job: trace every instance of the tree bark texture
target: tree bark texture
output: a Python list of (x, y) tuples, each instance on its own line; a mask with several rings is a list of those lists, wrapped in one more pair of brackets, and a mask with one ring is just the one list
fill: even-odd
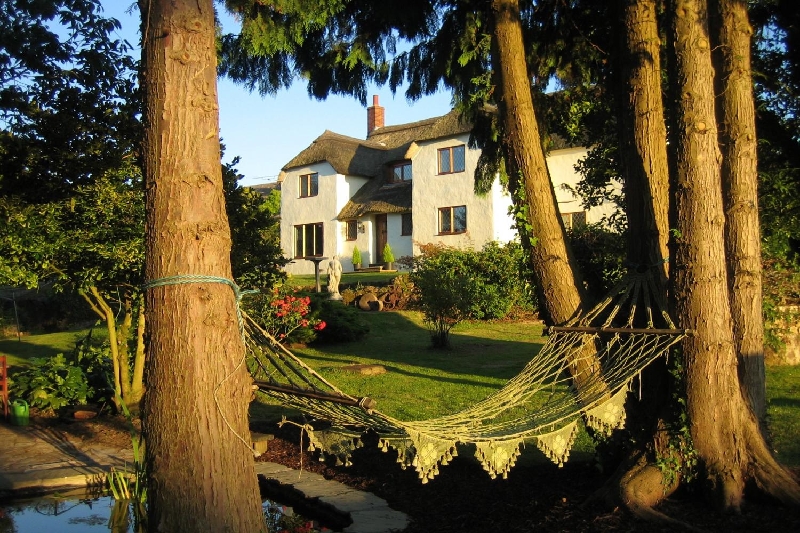
[(500, 118), (504, 128), (503, 145), (509, 178), (523, 186), (528, 207), (528, 218), (536, 244), (532, 248), (532, 263), (541, 287), (544, 304), (554, 324), (562, 324), (577, 314), (584, 303), (583, 290), (576, 275), (566, 241), (565, 232), (548, 172), (533, 104), (520, 22), (518, 0), (492, 0), (491, 5), (495, 22), (493, 34), (496, 52), (493, 56), (493, 64), (498, 85)]
[[(245, 533), (266, 531), (251, 451), (247, 415), (251, 381), (243, 361), (244, 348), (238, 326), (235, 298), (230, 287), (223, 283), (193, 283), (152, 287), (146, 293), (148, 337), (143, 429), (146, 441), (146, 466), (149, 472), (148, 519), (150, 531), (235, 532)], [(150, 281), (178, 275), (202, 275), (231, 279), (230, 233), (225, 212), (219, 151), (214, 12), (212, 0), (141, 0), (145, 100), (146, 252), (146, 279)]]
[[(537, 278), (541, 306), (545, 306), (550, 319), (556, 324), (562, 324), (575, 317), (586, 307), (586, 295), (578, 275), (575, 261), (567, 244), (565, 231), (546, 164), (532, 98), (522, 33), (518, 0), (491, 0), (493, 26), (493, 47), (492, 60), (497, 87), (500, 121), (503, 126), (502, 144), (510, 183), (523, 187), (527, 206), (527, 217), (535, 243), (530, 249), (532, 266)], [(587, 377), (599, 371), (598, 361), (587, 352), (575, 357), (570, 363), (570, 371), (580, 394), (592, 392), (581, 386)], [(586, 351), (592, 351), (596, 348), (592, 342), (587, 342)]]
[(623, 162), (626, 197), (626, 211), (630, 233), (628, 259), (635, 265), (659, 266), (662, 284), (666, 286), (667, 265), (664, 261), (668, 256), (669, 167), (667, 161), (667, 143), (661, 83), (662, 76), (660, 55), (661, 41), (658, 30), (656, 0), (622, 0), (622, 20), (624, 28), (621, 71), (626, 97), (620, 104)]
[(712, 0), (712, 37), (717, 85), (716, 89), (720, 147), (722, 152), (722, 182), (724, 206), (726, 218), (726, 245), (734, 336), (740, 363), (739, 372), (744, 392), (763, 429), (766, 416), (766, 399), (762, 299), (760, 229), (758, 206), (758, 186), (755, 117), (750, 52), (752, 29), (749, 23), (746, 1), (738, 0)]
[(675, 289), (676, 316), (681, 323), (679, 327), (693, 329), (695, 334), (683, 341), (687, 406), (693, 443), (704, 468), (707, 494), (720, 509), (738, 510), (741, 504), (745, 483), (751, 474), (762, 487), (782, 500), (797, 503), (800, 492), (795, 482), (773, 459), (759, 431), (757, 420), (743, 397), (739, 384), (727, 279), (724, 232), (725, 220), (722, 195), (720, 161), (714, 102), (714, 83), (708, 27), (708, 12), (705, 0), (673, 0), (670, 6), (675, 92), (678, 96), (675, 141), (676, 173), (674, 187), (677, 237), (672, 269)]

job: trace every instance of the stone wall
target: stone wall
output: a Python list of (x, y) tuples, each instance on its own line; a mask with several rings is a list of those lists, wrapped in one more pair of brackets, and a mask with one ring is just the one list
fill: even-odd
[(768, 364), (785, 365), (796, 365), (800, 364), (800, 305), (793, 306), (781, 306), (778, 308), (781, 313), (785, 313), (788, 318), (784, 319), (776, 320), (774, 324), (776, 328), (781, 331), (780, 337), (786, 345), (776, 352), (776, 351), (770, 348), (765, 348), (765, 356)]

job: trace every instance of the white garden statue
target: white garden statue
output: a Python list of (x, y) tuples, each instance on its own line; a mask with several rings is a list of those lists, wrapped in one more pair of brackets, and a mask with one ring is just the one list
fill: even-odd
[(339, 285), (343, 269), (338, 255), (335, 255), (328, 263), (327, 271), (328, 279), (328, 285), (327, 289), (330, 295), (330, 299), (335, 300), (341, 300), (342, 298), (339, 292)]

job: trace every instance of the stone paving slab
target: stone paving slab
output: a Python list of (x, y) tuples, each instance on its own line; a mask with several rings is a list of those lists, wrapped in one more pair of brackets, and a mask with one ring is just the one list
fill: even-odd
[(290, 469), (285, 466), (258, 462), (256, 466), (256, 473), (300, 492), (307, 498), (316, 498), (321, 502), (331, 506), (340, 512), (348, 514), (354, 522), (342, 531), (346, 533), (389, 533), (405, 529), (410, 524), (406, 514), (391, 509), (385, 501), (371, 493), (356, 490), (336, 481), (328, 480), (316, 473)]

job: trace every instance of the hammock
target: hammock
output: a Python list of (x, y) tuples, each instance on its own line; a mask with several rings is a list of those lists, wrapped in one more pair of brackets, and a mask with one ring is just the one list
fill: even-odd
[[(338, 463), (350, 464), (351, 453), (361, 445), (361, 437), (368, 429), (376, 432), (383, 451), (393, 448), (402, 467), (414, 467), (424, 484), (456, 455), (456, 444), (474, 444), (476, 456), (492, 478), (501, 475), (506, 477), (526, 441), (534, 441), (543, 453), (560, 466), (567, 460), (581, 419), (594, 430), (608, 433), (625, 425), (624, 403), (631, 381), (645, 367), (688, 333), (676, 328), (666, 311), (666, 306), (649, 272), (631, 272), (592, 310), (561, 327), (550, 327), (548, 341), (524, 368), (501, 388), (483, 400), (457, 413), (420, 421), (401, 421), (378, 411), (370, 397), (357, 398), (346, 394), (308, 366), (246, 316), (245, 324), (250, 370), (260, 391), (316, 420), (305, 427), (311, 442), (310, 450), (319, 449), (336, 457)], [(569, 365), (584, 369), (582, 375), (570, 376)], [(645, 323), (646, 328), (634, 328), (633, 323)], [(318, 420), (328, 427), (315, 429)], [(572, 383), (581, 383), (579, 391)]]

